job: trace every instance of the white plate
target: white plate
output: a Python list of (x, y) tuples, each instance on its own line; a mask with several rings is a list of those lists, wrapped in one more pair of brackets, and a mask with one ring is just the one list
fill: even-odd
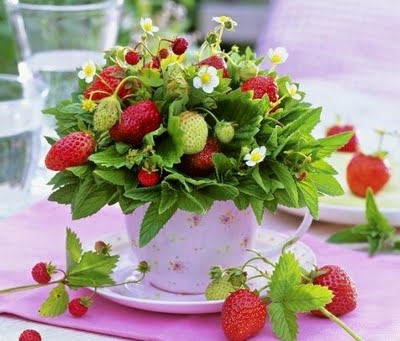
[[(330, 83), (317, 80), (304, 80), (300, 82), (307, 95), (307, 100), (317, 106), (323, 106), (322, 121), (314, 132), (315, 136), (322, 137), (329, 126), (335, 123), (337, 114), (341, 116), (343, 123), (349, 123), (355, 125), (358, 130), (357, 134), (359, 138), (362, 150), (367, 153), (375, 151), (378, 145), (378, 138), (374, 131), (377, 127), (392, 131), (400, 128), (400, 117), (398, 111), (400, 104), (399, 99), (390, 101), (388, 97), (384, 100)], [(320, 220), (338, 224), (352, 225), (365, 223), (365, 199), (354, 196), (348, 188), (346, 180), (346, 167), (352, 155), (348, 153), (336, 153), (328, 160), (340, 174), (336, 177), (345, 190), (345, 195), (337, 197), (320, 197)], [(400, 144), (400, 138), (385, 137), (383, 148), (389, 152), (389, 161), (391, 165), (392, 175), (390, 180), (383, 190), (375, 196), (378, 207), (393, 226), (400, 227), (400, 155), (398, 151)], [(279, 207), (284, 211), (297, 215), (304, 215), (304, 210), (292, 209), (284, 207)]]
[[(213, 313), (220, 312), (223, 304), (223, 300), (213, 301), (207, 301), (204, 295), (199, 295), (177, 294), (166, 292), (154, 287), (146, 279), (137, 284), (129, 284), (107, 288), (98, 289), (97, 293), (110, 300), (125, 306), (156, 312), (186, 314)], [(120, 234), (103, 237), (101, 240), (111, 244), (113, 253), (121, 255), (113, 276), (114, 280), (118, 283), (136, 279), (133, 271), (137, 264), (133, 259), (128, 238), (125, 234)], [(257, 237), (255, 249), (261, 252), (263, 250), (279, 244), (288, 237), (283, 234), (266, 230), (260, 228)], [(299, 260), (302, 267), (310, 271), (316, 263), (316, 258), (314, 253), (308, 246), (301, 242), (298, 242), (290, 247), (290, 251), (294, 253)], [(249, 285), (260, 287), (266, 284), (265, 280), (259, 284), (255, 281)], [(267, 270), (267, 266), (263, 264), (263, 268)], [(87, 244), (94, 245), (94, 242)], [(277, 259), (269, 258), (273, 261)], [(249, 253), (249, 257), (253, 255)]]

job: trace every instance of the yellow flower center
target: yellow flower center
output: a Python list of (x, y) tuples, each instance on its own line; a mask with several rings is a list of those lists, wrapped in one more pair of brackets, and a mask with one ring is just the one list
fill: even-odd
[(88, 111), (90, 112), (94, 111), (95, 107), (96, 109), (96, 104), (93, 100), (87, 99), (86, 99), (82, 101), (82, 107), (83, 109)]
[(148, 32), (153, 30), (152, 29), (153, 26), (151, 22), (145, 22), (143, 25), (144, 29)]
[(282, 59), (280, 55), (276, 54), (274, 54), (271, 58), (271, 62), (276, 64), (277, 63), (283, 62), (282, 61)]
[(211, 76), (207, 73), (206, 73), (201, 76), (201, 80), (203, 84), (208, 84), (211, 80)]
[(94, 74), (95, 73), (95, 69), (94, 65), (90, 64), (86, 64), (88, 65), (85, 65), (83, 70), (85, 74), (89, 76)]
[(227, 22), (230, 18), (226, 16), (220, 16), (219, 19), (221, 23), (223, 23)]
[(262, 159), (263, 155), (259, 152), (256, 152), (251, 155), (252, 161), (257, 162), (258, 162)]
[(291, 87), (289, 91), (290, 96), (292, 96), (292, 97), (296, 95), (297, 92), (295, 88), (293, 87)]

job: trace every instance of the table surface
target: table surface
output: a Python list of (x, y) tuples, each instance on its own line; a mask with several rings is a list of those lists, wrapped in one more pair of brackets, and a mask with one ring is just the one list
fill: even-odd
[[(124, 338), (114, 337), (87, 332), (78, 331), (29, 321), (16, 317), (8, 315), (0, 315), (0, 341), (8, 341), (17, 340), (20, 333), (26, 329), (35, 329), (41, 333), (43, 340), (67, 340), (71, 341), (80, 340), (84, 341), (89, 340), (97, 341), (98, 340), (124, 340)], [(311, 226), (308, 232), (309, 233), (323, 240), (336, 231), (344, 227), (342, 226), (324, 222), (314, 221)], [(293, 216), (281, 211), (280, 210), (274, 218), (275, 219), (285, 221), (300, 222), (301, 218)], [(286, 228), (288, 232), (293, 231), (293, 223), (290, 223)]]

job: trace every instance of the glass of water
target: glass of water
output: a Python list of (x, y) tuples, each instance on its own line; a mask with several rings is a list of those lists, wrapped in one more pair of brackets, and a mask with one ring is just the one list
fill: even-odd
[(124, 0), (5, 0), (7, 12), (12, 26), (19, 51), (19, 62), (18, 66), (20, 74), (24, 76), (29, 74), (36, 78), (40, 78), (48, 84), (49, 94), (46, 106), (53, 106), (61, 100), (69, 98), (77, 84), (76, 68), (89, 60), (99, 63), (103, 61), (103, 51), (115, 45), (117, 38), (122, 9)]
[(32, 177), (37, 167), (40, 150), (40, 134), (42, 118), (41, 112), (46, 98), (46, 91), (44, 87), (32, 81), (23, 81), (18, 76), (10, 75), (0, 74), (0, 120), (2, 123), (0, 126), (0, 217), (4, 217), (12, 214), (30, 203), (30, 189)]

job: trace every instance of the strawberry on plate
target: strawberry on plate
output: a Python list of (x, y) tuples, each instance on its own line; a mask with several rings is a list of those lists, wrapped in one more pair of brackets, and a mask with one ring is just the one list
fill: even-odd
[(338, 134), (344, 132), (351, 131), (354, 133), (350, 140), (343, 146), (339, 149), (338, 150), (338, 151), (343, 152), (356, 152), (360, 150), (359, 142), (356, 130), (354, 126), (354, 125), (347, 124), (343, 125), (339, 124), (335, 124), (327, 129), (326, 134), (326, 136), (330, 136)]
[(369, 186), (375, 194), (382, 190), (389, 180), (391, 175), (390, 166), (383, 153), (379, 153), (372, 155), (367, 155), (360, 152), (355, 154), (354, 155), (347, 166), (346, 173), (346, 179), (351, 192), (355, 195), (361, 197), (365, 197)]

